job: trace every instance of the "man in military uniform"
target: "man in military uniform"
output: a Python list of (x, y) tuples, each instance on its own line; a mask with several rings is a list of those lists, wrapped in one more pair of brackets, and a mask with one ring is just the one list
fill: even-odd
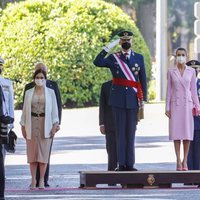
[[(188, 155), (188, 163), (187, 161), (188, 169), (191, 170), (200, 170), (200, 116), (194, 116), (194, 136), (193, 141), (190, 142), (190, 147)], [(200, 62), (196, 60), (191, 60), (187, 62), (186, 65), (193, 67), (196, 71), (197, 78), (196, 80), (197, 88), (197, 92), (200, 102)]]
[[(112, 42), (105, 47), (97, 56), (94, 61), (94, 64), (99, 67), (105, 67), (109, 68), (113, 76), (111, 92), (110, 91), (109, 103), (112, 107), (115, 121), (116, 132), (117, 138), (117, 151), (118, 161), (119, 167), (115, 170), (124, 171), (134, 171), (138, 169), (134, 168), (135, 160), (135, 134), (137, 122), (137, 116), (139, 108), (143, 105), (143, 101), (147, 101), (147, 86), (145, 69), (143, 56), (131, 50), (132, 40), (133, 33), (129, 31), (122, 31), (117, 35), (121, 38)], [(107, 56), (108, 52), (114, 47), (119, 44), (121, 46), (121, 51), (111, 54)]]
[[(3, 142), (1, 136), (0, 139), (0, 200), (3, 200), (4, 198), (5, 182), (5, 175), (4, 160)], [(0, 86), (0, 113), (2, 116), (3, 112), (3, 104), (2, 89)], [(1, 64), (1, 59), (0, 62)]]
[(3, 150), (2, 147), (3, 146), (0, 142), (0, 200), (3, 200), (4, 198), (5, 183), (5, 175), (4, 162), (4, 158), (2, 150)]
[[(60, 91), (58, 86), (56, 82), (48, 79), (46, 81), (46, 87), (50, 88), (54, 90), (57, 102), (58, 111), (59, 121), (59, 126), (61, 122), (62, 110), (62, 105)], [(48, 180), (49, 180), (49, 176), (50, 158), (50, 154), (49, 157), (49, 164), (48, 162), (47, 166), (44, 179), (44, 183), (45, 187), (49, 187)], [(47, 66), (42, 63), (37, 63), (35, 66), (35, 71), (39, 69), (41, 69), (45, 71), (47, 74), (48, 69)], [(35, 87), (35, 83), (33, 82), (26, 84), (24, 91), (23, 99), (24, 101), (25, 93), (28, 89)], [(38, 188), (40, 176), (39, 168), (39, 164), (37, 168), (36, 181), (36, 185)], [(51, 155), (51, 150), (50, 153)], [(53, 143), (53, 140), (52, 141)]]
[[(3, 113), (6, 117), (8, 115), (14, 119), (14, 95), (13, 84), (11, 80), (2, 76), (4, 61), (1, 57), (0, 59), (0, 86), (2, 87), (3, 95)], [(4, 158), (5, 160), (6, 150), (3, 144), (3, 150)], [(13, 124), (9, 124), (8, 127), (8, 129), (12, 129), (14, 126)]]
[[(0, 109), (2, 114), (7, 115), (13, 118), (14, 120), (14, 98), (13, 85), (11, 80), (5, 78), (1, 75), (0, 76), (1, 96), (0, 95), (1, 107)], [(0, 199), (4, 199), (5, 180), (5, 171), (4, 167), (5, 153), (5, 149), (3, 144), (0, 144)], [(4, 61), (1, 57), (0, 59), (0, 74), (1, 74), (2, 74)], [(9, 128), (13, 128), (13, 124), (11, 124), (10, 123)]]

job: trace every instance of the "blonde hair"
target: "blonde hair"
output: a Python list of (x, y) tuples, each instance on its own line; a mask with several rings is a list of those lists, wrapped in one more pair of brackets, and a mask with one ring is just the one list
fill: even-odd
[(36, 64), (35, 67), (35, 71), (40, 69), (46, 72), (47, 73), (48, 68), (44, 63), (40, 62)]

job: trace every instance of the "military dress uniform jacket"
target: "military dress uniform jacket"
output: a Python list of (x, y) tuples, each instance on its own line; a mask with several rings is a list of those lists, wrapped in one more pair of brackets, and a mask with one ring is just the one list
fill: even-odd
[[(46, 87), (54, 90), (56, 98), (58, 110), (59, 121), (59, 125), (61, 123), (62, 111), (62, 104), (60, 92), (58, 86), (56, 82), (51, 80), (46, 80)], [(35, 85), (35, 83), (33, 82), (26, 84), (24, 91), (23, 97), (23, 101), (24, 103), (25, 92), (30, 89), (34, 87)]]
[[(138, 100), (137, 95), (133, 88), (117, 85), (112, 85), (111, 92), (110, 91), (109, 105), (116, 107), (128, 109), (133, 109), (138, 108)], [(127, 64), (130, 69), (136, 80), (136, 81), (140, 81), (142, 88), (144, 99), (145, 102), (147, 99), (147, 92), (146, 75), (145, 71), (144, 60), (142, 55), (131, 51), (130, 59), (128, 62), (122, 52), (119, 52), (119, 55), (122, 61), (123, 61)], [(112, 53), (107, 57), (106, 58), (107, 52), (103, 49), (97, 56), (94, 61), (94, 64), (99, 67), (105, 67), (110, 68), (113, 78), (121, 78), (126, 79), (126, 78), (118, 63), (114, 57)]]
[[(199, 130), (200, 132), (200, 116), (194, 116), (194, 130)], [(200, 80), (198, 77), (197, 82), (197, 92), (199, 101), (200, 103)]]
[(5, 98), (5, 102), (3, 102), (3, 112), (5, 115), (9, 115), (10, 117), (14, 118), (14, 94), (13, 85), (12, 81), (8, 79), (1, 76), (0, 77), (0, 84), (2, 88), (4, 97)]

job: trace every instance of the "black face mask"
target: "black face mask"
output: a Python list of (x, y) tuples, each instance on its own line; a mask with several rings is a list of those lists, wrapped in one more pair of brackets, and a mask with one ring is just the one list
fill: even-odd
[(130, 49), (131, 45), (131, 43), (127, 42), (126, 42), (121, 45), (123, 49), (127, 50)]

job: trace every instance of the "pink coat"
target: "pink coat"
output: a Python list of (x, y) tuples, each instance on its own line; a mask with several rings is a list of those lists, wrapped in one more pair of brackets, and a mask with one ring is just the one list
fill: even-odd
[(185, 70), (182, 77), (177, 67), (176, 65), (175, 67), (168, 69), (167, 79), (168, 77), (167, 84), (166, 107), (166, 111), (170, 111), (171, 113), (171, 117), (169, 120), (169, 139), (172, 140), (193, 140), (194, 124), (192, 112), (193, 107), (197, 108), (199, 111), (199, 102), (197, 94), (196, 83), (196, 78), (195, 71), (193, 68), (186, 66)]

